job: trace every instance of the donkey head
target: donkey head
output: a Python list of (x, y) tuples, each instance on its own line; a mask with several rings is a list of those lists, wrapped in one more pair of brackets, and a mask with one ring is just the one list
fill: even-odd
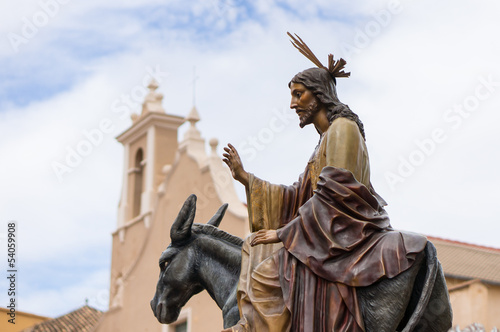
[[(160, 274), (155, 295), (151, 303), (151, 307), (156, 317), (160, 323), (169, 324), (177, 320), (181, 309), (192, 296), (203, 290), (196, 268), (198, 257), (197, 249), (191, 245), (196, 237), (191, 231), (195, 215), (196, 207), (196, 195), (190, 195), (186, 200), (183, 205), (171, 228), (170, 236), (171, 238), (171, 243), (161, 255), (159, 260)], [(218, 227), (224, 215), (228, 205), (224, 203), (210, 220), (208, 224)]]

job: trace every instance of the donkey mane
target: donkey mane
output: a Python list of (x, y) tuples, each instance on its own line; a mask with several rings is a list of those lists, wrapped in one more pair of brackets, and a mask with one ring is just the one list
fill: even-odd
[(231, 244), (241, 247), (243, 243), (242, 239), (236, 236), (230, 234), (214, 226), (207, 224), (198, 224), (196, 223), (192, 225), (192, 233), (197, 234), (207, 235), (209, 236), (216, 237), (221, 240), (228, 242)]

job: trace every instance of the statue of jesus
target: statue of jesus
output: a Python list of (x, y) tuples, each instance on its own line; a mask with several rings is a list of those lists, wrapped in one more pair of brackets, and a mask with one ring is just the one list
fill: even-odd
[(242, 267), (237, 293), (241, 321), (227, 331), (277, 331), (339, 331), (344, 332), (364, 331), (363, 318), (356, 298), (356, 288), (370, 285), (384, 278), (392, 278), (411, 267), (418, 253), (424, 250), (427, 241), (424, 236), (393, 230), (384, 207), (386, 203), (374, 190), (370, 181), (370, 166), (363, 125), (358, 116), (339, 100), (336, 90), (336, 78), (350, 76), (343, 71), (345, 60), (335, 61), (330, 54), (328, 68), (322, 65), (303, 42), (289, 34), (295, 46), (318, 66), (296, 74), (289, 83), (291, 98), (290, 108), (298, 114), (300, 128), (313, 125), (321, 138), (298, 182), (288, 186), (272, 184), (246, 172), (236, 149), (230, 144), (224, 148), (224, 161), (230, 169), (234, 178), (245, 186), (252, 235), (244, 241), (242, 253)]

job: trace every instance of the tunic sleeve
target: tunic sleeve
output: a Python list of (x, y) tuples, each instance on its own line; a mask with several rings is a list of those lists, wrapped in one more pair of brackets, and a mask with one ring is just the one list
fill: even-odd
[(249, 215), (250, 231), (255, 232), (261, 229), (277, 229), (281, 227), (297, 216), (299, 212), (299, 208), (312, 196), (312, 192), (308, 168), (295, 183), (289, 186), (272, 184), (266, 181), (262, 180), (250, 173), (249, 174), (249, 186), (246, 193), (247, 197), (248, 211)]
[(250, 173), (249, 174), (249, 185), (246, 193), (247, 195), (247, 199), (250, 228), (250, 232), (255, 232), (261, 229), (277, 229), (280, 225), (280, 215), (283, 204), (283, 192), (284, 190), (282, 186), (272, 184), (266, 181), (262, 180)]

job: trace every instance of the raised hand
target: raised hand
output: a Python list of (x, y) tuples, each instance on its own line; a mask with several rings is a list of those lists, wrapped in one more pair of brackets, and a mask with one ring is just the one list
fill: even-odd
[(241, 160), (237, 151), (232, 144), (228, 144), (228, 146), (223, 148), (226, 153), (223, 154), (223, 161), (227, 164), (231, 171), (233, 178), (241, 183), (247, 188), (249, 184), (249, 178), (248, 174), (244, 169)]

